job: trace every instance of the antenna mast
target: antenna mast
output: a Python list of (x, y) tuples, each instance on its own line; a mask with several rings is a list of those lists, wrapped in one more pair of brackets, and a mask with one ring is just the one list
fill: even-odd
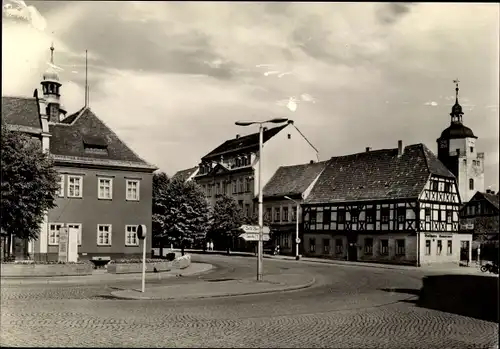
[(88, 105), (88, 66), (87, 49), (85, 52), (85, 102), (84, 106), (87, 107)]

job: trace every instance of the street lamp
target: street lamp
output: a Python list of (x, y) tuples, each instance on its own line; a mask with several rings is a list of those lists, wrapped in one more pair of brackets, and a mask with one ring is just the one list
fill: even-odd
[(263, 204), (262, 181), (261, 175), (263, 156), (262, 157), (263, 139), (263, 124), (270, 123), (275, 123), (275, 124), (287, 122), (289, 120), (286, 118), (275, 118), (270, 120), (262, 121), (238, 121), (234, 123), (238, 126), (250, 126), (255, 124), (259, 124), (259, 154), (258, 177), (258, 216), (259, 234), (258, 247), (257, 270), (257, 281), (262, 281), (263, 277), (262, 269), (263, 261)]
[(299, 252), (299, 245), (300, 241), (299, 236), (299, 220), (300, 204), (298, 201), (294, 200), (287, 196), (284, 196), (284, 198), (289, 200), (295, 203), (296, 205), (296, 250), (296, 260), (298, 260), (300, 259)]

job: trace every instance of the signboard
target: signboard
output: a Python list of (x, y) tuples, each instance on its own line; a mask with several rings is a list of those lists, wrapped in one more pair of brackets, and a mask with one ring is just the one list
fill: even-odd
[[(246, 233), (259, 233), (259, 226), (257, 225), (243, 225), (239, 228), (242, 230)], [(270, 229), (268, 226), (264, 226), (263, 229), (263, 234), (270, 234)]]
[(68, 234), (67, 255), (67, 262), (77, 262), (78, 260), (78, 236), (80, 232), (78, 228), (70, 228), (72, 227), (68, 228)]
[(145, 239), (147, 231), (147, 229), (145, 225), (139, 225), (137, 228), (137, 235), (138, 239), (143, 240)]
[(64, 262), (64, 263), (68, 261), (68, 228), (62, 228), (60, 229), (59, 234), (59, 242), (58, 261), (60, 262)]
[[(259, 234), (258, 232), (256, 233), (244, 233), (239, 236), (240, 237), (244, 239), (246, 241), (259, 241)], [(268, 241), (270, 240), (270, 236), (271, 235), (263, 233), (263, 241)]]

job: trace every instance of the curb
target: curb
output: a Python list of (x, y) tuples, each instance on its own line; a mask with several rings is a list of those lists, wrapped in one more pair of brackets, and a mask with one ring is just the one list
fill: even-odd
[[(54, 285), (60, 284), (83, 285), (90, 285), (99, 284), (105, 282), (112, 282), (133, 281), (140, 280), (141, 277), (141, 273), (125, 273), (121, 274), (108, 274), (115, 276), (107, 279), (99, 277), (106, 274), (95, 274), (96, 278), (91, 275), (79, 276), (83, 279), (67, 280), (62, 280), (52, 279), (59, 276), (43, 277), (2, 277), (1, 282), (2, 286), (39, 285), (45, 285), (49, 284)], [(193, 262), (199, 264), (208, 264), (208, 269), (194, 272), (183, 273), (183, 269), (175, 270), (175, 274), (171, 271), (167, 271), (156, 273), (146, 273), (146, 281), (153, 279), (154, 280), (159, 276), (166, 279), (169, 278), (174, 278), (180, 275), (185, 276), (203, 275), (214, 271), (216, 267), (209, 263)]]
[(206, 295), (186, 297), (176, 297), (160, 298), (146, 297), (136, 296), (138, 297), (130, 296), (120, 296), (113, 294), (116, 292), (111, 292), (111, 296), (116, 299), (129, 300), (183, 300), (198, 299), (217, 298), (234, 297), (250, 295), (276, 293), (294, 291), (304, 289), (310, 287), (316, 283), (316, 279), (313, 277), (310, 281), (304, 284), (292, 286), (284, 288), (277, 288), (268, 290), (260, 291), (237, 293), (228, 293), (212, 295)]

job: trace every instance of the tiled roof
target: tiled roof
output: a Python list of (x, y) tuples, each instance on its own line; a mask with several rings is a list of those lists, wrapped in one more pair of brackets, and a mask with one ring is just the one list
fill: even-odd
[[(117, 135), (98, 118), (90, 109), (87, 108), (80, 111), (79, 116), (74, 118), (70, 123), (51, 124), (49, 128), (52, 135), (50, 143), (50, 148), (51, 154), (71, 157), (101, 159), (135, 163), (145, 165), (149, 165), (129, 148), (124, 142), (119, 139)], [(84, 146), (85, 144), (100, 147), (107, 146), (107, 152), (86, 152)]]
[(299, 195), (303, 193), (311, 184), (325, 167), (326, 162), (315, 162), (317, 163), (312, 163), (290, 166), (283, 166), (279, 168), (265, 186), (263, 190), (263, 196), (267, 198)]
[[(228, 140), (227, 140), (202, 158), (203, 160), (229, 153), (234, 153), (244, 149), (248, 151), (254, 151), (258, 150), (259, 142), (259, 132), (255, 133)], [(273, 137), (277, 134), (283, 129), (289, 125), (287, 124), (284, 125), (268, 129), (263, 132), (263, 141), (264, 143)]]
[(453, 174), (446, 169), (432, 152), (423, 144), (405, 146), (403, 155), (399, 157), (397, 149), (390, 149), (378, 150), (331, 158), (319, 178), (305, 203), (325, 203), (408, 198), (417, 198), (422, 191), (430, 175), (433, 174), (450, 178), (454, 178)]
[(39, 118), (38, 105), (35, 98), (2, 96), (1, 117), (8, 124), (13, 125), (33, 128), (41, 130), (41, 123)]
[(182, 170), (176, 172), (172, 178), (173, 179), (179, 179), (184, 181), (188, 179), (198, 168), (196, 165), (195, 167)]
[(499, 198), (498, 194), (484, 193), (482, 193), (482, 194), (486, 200), (492, 204), (496, 209), (499, 209), (500, 207)]

